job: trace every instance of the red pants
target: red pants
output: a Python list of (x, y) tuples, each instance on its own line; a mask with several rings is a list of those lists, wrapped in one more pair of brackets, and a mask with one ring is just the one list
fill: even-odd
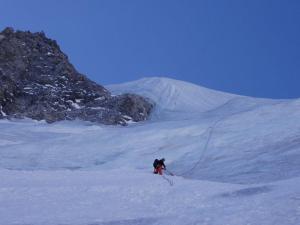
[(162, 175), (163, 174), (162, 170), (163, 170), (162, 166), (159, 166), (154, 169), (154, 173), (157, 174)]

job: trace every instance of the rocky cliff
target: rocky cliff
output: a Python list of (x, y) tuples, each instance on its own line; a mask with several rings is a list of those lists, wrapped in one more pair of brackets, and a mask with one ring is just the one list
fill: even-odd
[(106, 124), (118, 124), (125, 125), (130, 121), (136, 122), (146, 120), (149, 116), (152, 109), (153, 105), (150, 101), (140, 96), (133, 94), (127, 94), (116, 96), (112, 96), (109, 91), (102, 86), (90, 80), (85, 76), (79, 73), (69, 61), (67, 56), (61, 51), (56, 41), (47, 38), (43, 32), (34, 33), (19, 31), (15, 31), (11, 28), (7, 28), (0, 33), (0, 118), (31, 118), (37, 120), (45, 120), (48, 122), (53, 122), (63, 120), (73, 120), (78, 119)]

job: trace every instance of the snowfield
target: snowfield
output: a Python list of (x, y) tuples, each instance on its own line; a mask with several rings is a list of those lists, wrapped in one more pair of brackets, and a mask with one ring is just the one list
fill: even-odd
[[(101, 125), (78, 121), (49, 124), (29, 120), (9, 121), (0, 119), (0, 225), (167, 225), (296, 225), (300, 223), (300, 99), (284, 100), (258, 99), (219, 92), (181, 81), (164, 78), (147, 78), (136, 81), (107, 87), (114, 94), (130, 92), (143, 95), (157, 104), (150, 120), (140, 123), (133, 123), (126, 127)], [(167, 167), (175, 176), (168, 175), (160, 176), (152, 174), (152, 163), (154, 158), (166, 158)]]

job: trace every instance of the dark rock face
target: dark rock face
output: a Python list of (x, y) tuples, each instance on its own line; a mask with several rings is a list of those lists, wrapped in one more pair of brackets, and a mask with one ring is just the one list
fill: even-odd
[(153, 107), (152, 103), (140, 96), (132, 94), (126, 94), (118, 96), (113, 96), (102, 86), (97, 84), (78, 72), (70, 63), (67, 56), (61, 51), (56, 41), (47, 38), (43, 32), (36, 33), (17, 31), (16, 32), (11, 28), (7, 28), (0, 33), (0, 118), (23, 118), (27, 117), (37, 120), (45, 120), (48, 122), (53, 122), (63, 120), (73, 120), (78, 119), (106, 124), (118, 124), (125, 125), (130, 121), (136, 122), (145, 120), (148, 118)]

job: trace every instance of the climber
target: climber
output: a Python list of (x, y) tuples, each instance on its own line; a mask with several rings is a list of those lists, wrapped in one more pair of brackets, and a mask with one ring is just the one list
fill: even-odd
[(164, 163), (165, 159), (163, 158), (159, 160), (157, 159), (155, 159), (155, 161), (153, 162), (154, 172), (152, 173), (162, 175), (163, 173), (163, 171), (161, 171), (166, 169), (166, 167)]

